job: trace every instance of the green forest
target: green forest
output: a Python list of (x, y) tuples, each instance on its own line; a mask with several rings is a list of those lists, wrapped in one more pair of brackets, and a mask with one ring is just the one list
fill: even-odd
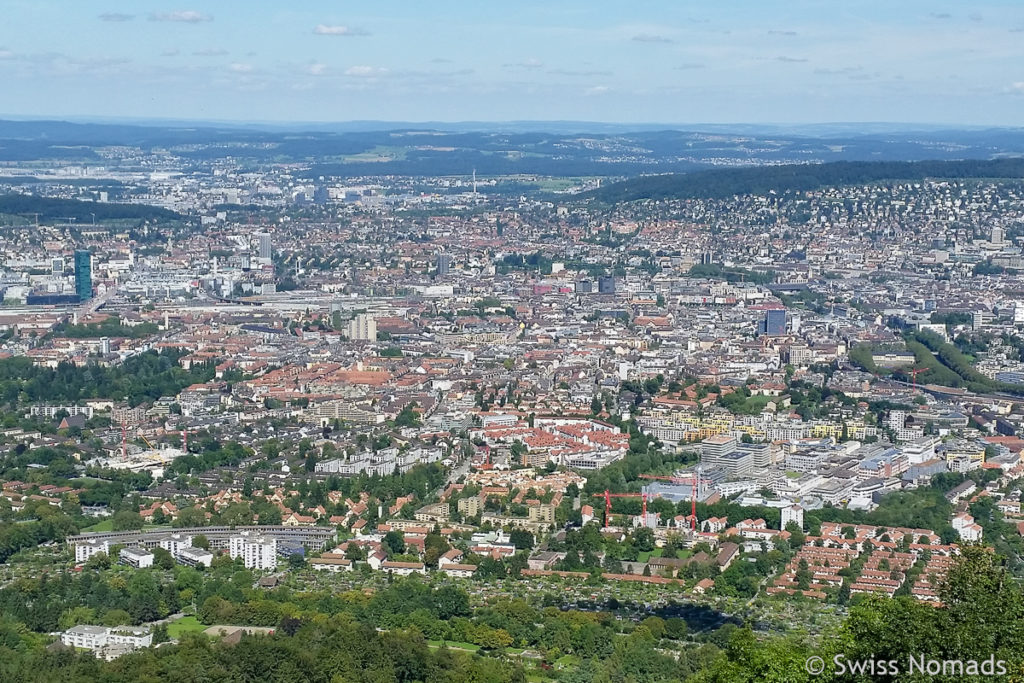
[[(797, 630), (781, 636), (730, 622), (711, 631), (692, 630), (685, 619), (666, 615), (624, 619), (616, 603), (594, 612), (558, 607), (557, 587), (537, 604), (504, 595), (479, 600), (457, 585), (431, 586), (417, 578), (401, 579), (376, 591), (278, 588), (267, 591), (253, 587), (254, 575), (223, 556), (207, 571), (169, 565), (148, 570), (97, 570), (92, 561), (80, 577), (62, 573), (18, 580), (0, 591), (0, 681), (525, 681), (536, 680), (623, 682), (688, 681), (695, 683), (799, 683), (803, 681), (873, 681), (872, 675), (843, 675), (836, 661), (876, 658), (900, 662), (905, 672), (909, 656), (940, 660), (982, 661), (993, 658), (1011, 672), (1024, 673), (1024, 594), (1007, 574), (1000, 558), (982, 547), (968, 546), (941, 589), (942, 606), (920, 603), (908, 597), (866, 599), (851, 607), (845, 621), (814, 640)], [(271, 625), (274, 634), (245, 636), (237, 643), (211, 641), (201, 634), (183, 633), (178, 643), (142, 650), (108, 663), (64, 648), (47, 647), (47, 633), (81, 623), (141, 623), (167, 615), (194, 602), (200, 624)], [(805, 663), (810, 656), (823, 657), (825, 670), (816, 677), (806, 672)], [(955, 675), (923, 677), (901, 675), (894, 680), (983, 680)], [(168, 628), (157, 625), (154, 639), (166, 641)]]
[(131, 219), (141, 221), (169, 221), (184, 220), (181, 215), (169, 210), (154, 206), (134, 204), (89, 202), (70, 199), (60, 199), (18, 194), (0, 195), (0, 214), (19, 215), (28, 217), (38, 214), (38, 220), (46, 222), (67, 222), (70, 218), (81, 224), (99, 221), (121, 219)]
[(0, 399), (11, 406), (32, 402), (63, 402), (74, 403), (92, 398), (108, 398), (136, 405), (170, 395), (176, 395), (180, 390), (193, 384), (206, 382), (214, 377), (213, 365), (194, 365), (188, 372), (179, 366), (178, 360), (186, 354), (182, 351), (166, 350), (161, 352), (149, 351), (129, 358), (119, 365), (106, 366), (91, 364), (83, 366), (62, 362), (54, 369), (38, 366), (29, 357), (13, 357), (0, 360)]

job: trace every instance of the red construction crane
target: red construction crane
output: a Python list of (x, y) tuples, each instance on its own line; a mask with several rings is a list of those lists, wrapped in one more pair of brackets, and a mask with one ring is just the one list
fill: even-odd
[(635, 498), (640, 497), (642, 500), (642, 512), (644, 525), (646, 524), (647, 506), (647, 493), (611, 493), (607, 489), (604, 493), (594, 493), (592, 497), (605, 498), (605, 509), (604, 528), (608, 527), (609, 520), (611, 512), (611, 498)]
[(682, 476), (670, 476), (646, 474), (640, 474), (640, 478), (655, 480), (665, 480), (677, 484), (689, 484), (691, 487), (691, 509), (690, 524), (692, 530), (696, 530), (696, 511), (697, 491), (700, 485), (712, 482), (710, 480), (702, 478), (699, 471), (693, 474)]
[(928, 371), (928, 368), (914, 368), (912, 369), (902, 371), (906, 374), (911, 376), (912, 378), (913, 389), (916, 390), (916, 378), (918, 374)]

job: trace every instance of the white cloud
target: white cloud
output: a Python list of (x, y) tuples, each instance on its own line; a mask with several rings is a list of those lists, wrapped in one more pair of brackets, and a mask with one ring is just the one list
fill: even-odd
[(613, 72), (605, 70), (580, 70), (558, 69), (551, 69), (546, 73), (557, 75), (572, 77), (584, 77), (607, 76), (611, 76)]
[(103, 21), (110, 22), (124, 22), (133, 20), (136, 15), (116, 12), (107, 12), (99, 15), (98, 18)]
[(0, 59), (10, 59), (15, 56), (14, 52), (4, 47), (0, 47)]
[(588, 88), (583, 93), (588, 96), (593, 96), (606, 94), (611, 91), (610, 87), (603, 85), (599, 85)]
[(321, 63), (314, 63), (307, 66), (307, 71), (310, 75), (319, 76), (325, 74), (328, 68), (327, 64)]
[(254, 71), (253, 65), (246, 63), (233, 63), (228, 66), (230, 71), (237, 73), (250, 73)]
[(531, 57), (520, 62), (503, 64), (502, 66), (506, 68), (516, 68), (514, 67), (529, 69), (537, 69), (543, 67), (543, 62), (536, 58)]
[(347, 76), (360, 77), (365, 78), (382, 76), (388, 73), (388, 69), (384, 68), (362, 65), (356, 65), (345, 70), (344, 74)]
[(169, 57), (178, 56), (181, 52), (177, 49), (166, 49), (161, 52), (161, 57)]
[(635, 42), (652, 43), (674, 43), (673, 39), (663, 35), (647, 33), (643, 33), (632, 36), (632, 40)]
[(224, 56), (228, 54), (227, 50), (219, 48), (207, 48), (205, 49), (197, 50), (192, 53), (195, 56), (209, 57)]
[(212, 20), (211, 16), (192, 10), (179, 11), (159, 13), (155, 13), (150, 16), (150, 20), (155, 21), (191, 23), (199, 23)]
[(1024, 81), (1018, 81), (1010, 85), (1006, 90), (1008, 92), (1014, 94), (1024, 95)]
[(352, 37), (357, 36), (366, 36), (371, 35), (365, 30), (360, 28), (341, 25), (331, 25), (319, 24), (314, 28), (313, 33), (319, 35), (344, 36)]
[(776, 61), (787, 63), (803, 63), (808, 62), (808, 59), (788, 56), (776, 56)]

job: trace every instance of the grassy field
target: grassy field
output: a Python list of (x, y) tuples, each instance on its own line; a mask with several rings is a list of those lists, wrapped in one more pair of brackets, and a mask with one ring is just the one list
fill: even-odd
[(653, 551), (645, 551), (638, 554), (637, 561), (642, 563), (646, 563), (651, 557), (662, 557), (663, 548), (657, 548)]
[(564, 655), (555, 661), (554, 664), (555, 668), (562, 670), (576, 667), (580, 664), (580, 659), (573, 655)]
[(168, 635), (173, 639), (178, 639), (181, 634), (189, 632), (201, 632), (208, 627), (201, 624), (195, 616), (186, 616), (168, 624)]
[[(447, 647), (451, 649), (458, 649), (473, 652), (480, 650), (480, 647), (471, 643), (458, 641), (444, 641)], [(437, 648), (441, 647), (442, 641), (430, 640), (428, 642), (429, 647)]]

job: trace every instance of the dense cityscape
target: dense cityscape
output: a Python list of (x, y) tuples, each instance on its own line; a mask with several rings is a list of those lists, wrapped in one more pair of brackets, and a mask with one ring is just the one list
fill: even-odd
[(111, 0), (6, 3), (0, 28), (0, 673), (0, 683), (875, 683), (1024, 681), (1024, 73), (1024, 15), (1018, 2), (913, 0), (895, 4), (798, 2), (666, 3), (557, 2), (368, 4), (235, 0), (179, 6)]
[[(850, 610), (880, 597), (942, 607), (948, 578), (973, 546), (994, 548), (1014, 577), (1024, 576), (1021, 440), (1024, 190), (1020, 180), (922, 179), (704, 198), (606, 202), (597, 178), (416, 177), (302, 178), (291, 165), (254, 170), (245, 161), (194, 165), (169, 149), (157, 164), (140, 150), (119, 150), (121, 160), (102, 166), (63, 165), (26, 184), (38, 164), (6, 166), (5, 208), (2, 331), (4, 412), (0, 550), (3, 612), (33, 632), (108, 660), (203, 632), (219, 639), (300, 629), (355, 599), (363, 624), (419, 634), (430, 646), (492, 655), (482, 675), (589, 680), (600, 674), (650, 680), (708, 674), (731, 659), (737, 631), (764, 637), (801, 622), (809, 644), (827, 636)], [(517, 195), (490, 189), (529, 180), (534, 186)], [(578, 615), (561, 642), (562, 615)], [(50, 596), (39, 574), (62, 586)], [(526, 633), (520, 619), (545, 626)], [(615, 671), (634, 656), (634, 672)]]

